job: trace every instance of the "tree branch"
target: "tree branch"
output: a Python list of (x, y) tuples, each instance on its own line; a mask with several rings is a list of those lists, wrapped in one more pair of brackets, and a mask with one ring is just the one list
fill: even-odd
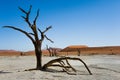
[(50, 39), (45, 35), (44, 36), (45, 38), (52, 43), (53, 43), (55, 42)]
[(25, 10), (20, 7), (18, 7), (23, 13), (28, 14)]
[[(88, 71), (91, 76), (92, 74), (85, 62), (81, 59), (80, 58), (76, 58), (72, 57), (74, 58), (70, 57), (64, 57), (60, 58), (54, 59), (50, 61), (44, 65), (43, 66), (43, 70), (45, 70), (49, 67), (54, 66), (62, 67), (63, 71), (64, 69), (66, 73), (67, 71), (68, 74), (72, 74), (70, 73), (69, 72), (67, 68), (71, 68), (75, 73), (77, 71), (72, 67), (68, 61), (69, 60), (75, 60), (76, 61), (77, 60), (83, 63), (85, 67)], [(64, 65), (65, 64), (60, 62), (64, 60), (66, 60), (67, 65), (68, 66)], [(59, 63), (61, 64), (54, 65), (54, 63)]]
[(44, 33), (48, 31), (48, 30), (52, 28), (52, 26), (50, 26), (46, 28), (43, 32)]
[(34, 33), (29, 33), (29, 34), (34, 36)]
[(28, 11), (28, 14), (32, 13), (31, 12), (32, 6), (31, 4), (30, 7)]
[(40, 31), (41, 37), (40, 41), (43, 41), (45, 36), (44, 37), (44, 33), (38, 28), (39, 33)]
[(28, 11), (28, 12), (23, 9), (20, 7), (19, 8), (26, 16), (27, 17), (21, 16), (24, 20), (25, 18), (26, 23), (30, 26), (28, 27), (31, 27), (31, 24), (29, 20), (29, 16), (31, 12), (32, 6), (30, 4), (30, 7)]
[(39, 15), (39, 8), (37, 11), (37, 14), (33, 22), (34, 25), (36, 25), (36, 21)]
[(73, 68), (68, 61), (66, 57), (66, 62), (71, 68), (75, 73), (76, 71), (77, 70)]
[(44, 37), (49, 41), (52, 43), (55, 43), (45, 35), (43, 34), (46, 32), (51, 28), (52, 28), (52, 26), (48, 26), (50, 27), (46, 28), (46, 30), (42, 32), (38, 27), (38, 30), (40, 32), (41, 36), (40, 42), (41, 41), (45, 38)]
[(33, 43), (34, 45), (35, 42), (33, 38), (29, 35), (30, 34), (25, 31), (21, 29), (11, 26), (3, 26), (3, 28), (9, 28), (19, 31), (27, 36)]
[(40, 32), (41, 35), (42, 33), (42, 32), (38, 27), (38, 31)]

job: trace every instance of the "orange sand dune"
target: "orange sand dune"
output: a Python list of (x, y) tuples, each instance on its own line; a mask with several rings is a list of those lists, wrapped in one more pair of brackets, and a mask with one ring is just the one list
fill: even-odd
[(14, 56), (19, 56), (21, 52), (13, 50), (0, 50), (0, 56), (11, 56), (16, 55)]
[[(100, 54), (104, 54), (113, 55), (120, 54), (120, 46), (112, 46), (98, 47), (90, 47), (83, 45), (72, 45), (74, 46), (69, 46), (65, 48), (60, 51), (60, 48), (58, 51), (60, 52), (57, 52), (57, 55), (78, 55), (79, 52), (80, 54), (81, 55), (89, 55)], [(12, 50), (0, 50), (0, 56), (24, 56), (35, 55), (35, 52), (33, 51), (23, 52)], [(43, 56), (49, 56), (49, 52), (46, 50), (42, 50), (43, 54)]]
[(120, 46), (112, 46), (98, 47), (88, 47), (86, 46), (87, 47), (83, 46), (79, 47), (81, 46), (77, 46), (73, 45), (75, 46), (69, 46), (65, 48), (62, 50), (61, 49), (61, 53), (58, 53), (62, 55), (62, 54), (71, 55), (78, 55), (78, 53), (82, 54), (83, 55), (87, 55), (100, 54), (110, 54), (108, 55), (112, 54), (110, 55), (115, 54), (120, 54)]

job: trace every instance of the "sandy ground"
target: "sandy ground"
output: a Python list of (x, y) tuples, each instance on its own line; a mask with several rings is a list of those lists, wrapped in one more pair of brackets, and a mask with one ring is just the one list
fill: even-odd
[[(80, 56), (80, 58), (84, 60), (89, 67), (93, 75), (89, 75), (87, 71), (83, 65), (82, 63), (75, 61), (70, 61), (70, 62), (77, 70), (77, 71), (76, 75), (69, 75), (64, 72), (56, 71), (57, 70), (61, 70), (61, 68), (54, 68), (54, 70), (53, 72), (37, 71), (23, 71), (26, 69), (34, 68), (36, 63), (35, 60), (35, 56), (23, 56), (19, 57), (15, 56), (10, 57), (6, 56), (0, 56), (0, 80), (120, 80), (120, 55), (93, 55), (91, 56)], [(50, 60), (56, 58), (54, 57), (43, 57), (43, 64), (49, 61)]]

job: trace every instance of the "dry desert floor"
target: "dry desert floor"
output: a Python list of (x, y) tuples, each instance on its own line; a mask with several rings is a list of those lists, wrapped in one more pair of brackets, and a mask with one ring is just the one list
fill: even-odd
[[(34, 68), (36, 63), (35, 56), (4, 56), (0, 56), (0, 80), (120, 80), (120, 55), (93, 55), (89, 56), (80, 56), (81, 59), (84, 60), (89, 67), (93, 75), (89, 75), (87, 71), (83, 65), (82, 63), (75, 61), (70, 61), (70, 62), (73, 66), (73, 67), (77, 69), (76, 75), (68, 75), (67, 73), (63, 72), (60, 71), (63, 69), (59, 68), (51, 68), (55, 70), (49, 71), (23, 71), (26, 69)], [(57, 57), (43, 57), (43, 64), (47, 62), (52, 59), (54, 59)], [(70, 56), (73, 57), (79, 57), (77, 56)]]

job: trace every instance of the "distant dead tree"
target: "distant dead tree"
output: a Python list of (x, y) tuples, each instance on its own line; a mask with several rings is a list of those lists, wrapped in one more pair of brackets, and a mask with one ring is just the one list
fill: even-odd
[(81, 53), (80, 49), (77, 49), (78, 53), (78, 55), (79, 57)]
[(53, 55), (53, 56), (57, 56), (57, 52), (58, 52), (57, 48), (53, 48), (51, 47)]
[[(84, 64), (90, 75), (92, 74), (91, 72), (85, 63), (85, 61), (84, 63), (81, 59), (77, 58), (66, 57), (55, 59), (54, 59), (50, 61), (44, 65), (42, 67), (42, 52), (41, 47), (43, 42), (45, 38), (49, 41), (53, 43), (53, 41), (47, 37), (45, 33), (53, 27), (51, 26), (47, 27), (43, 32), (40, 28), (37, 27), (36, 22), (39, 16), (39, 10), (38, 8), (37, 13), (33, 21), (33, 23), (31, 23), (29, 19), (30, 19), (30, 15), (32, 7), (31, 5), (28, 11), (26, 11), (20, 7), (19, 8), (25, 15), (26, 16), (21, 16), (25, 21), (28, 25), (28, 26), (31, 30), (33, 32), (28, 32), (16, 27), (12, 26), (2, 26), (5, 28), (10, 28), (14, 30), (16, 30), (24, 34), (31, 40), (33, 44), (35, 49), (36, 61), (37, 61), (36, 68), (32, 69), (25, 70), (27, 71), (30, 70), (28, 71), (33, 70), (45, 70), (49, 69), (47, 68), (51, 66), (56, 67), (54, 66), (60, 67), (66, 72), (69, 74), (69, 70), (70, 68), (75, 72), (76, 70), (72, 67), (68, 61), (69, 60), (78, 60), (82, 62)], [(38, 33), (38, 31), (40, 34), (40, 39)], [(66, 60), (67, 65), (66, 67), (65, 62)], [(54, 64), (54, 63), (58, 63), (59, 64)]]
[(58, 48), (48, 47), (48, 45), (46, 45), (46, 47), (49, 53), (49, 56), (57, 56)]
[(25, 56), (25, 53), (24, 52), (20, 52), (20, 56)]
[(46, 46), (47, 49), (49, 53), (50, 58), (52, 55), (53, 57), (53, 54), (50, 47), (49, 48), (47, 44)]

